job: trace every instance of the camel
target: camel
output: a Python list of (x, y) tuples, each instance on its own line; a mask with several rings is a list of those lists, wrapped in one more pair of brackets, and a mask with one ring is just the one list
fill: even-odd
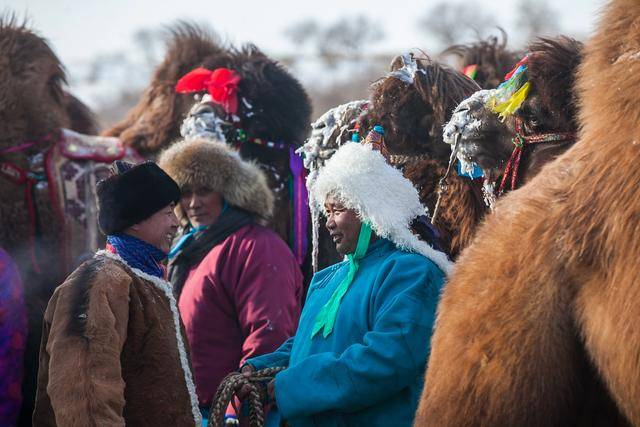
[[(438, 183), (446, 171), (450, 156), (448, 146), (442, 143), (442, 128), (449, 119), (454, 108), (463, 100), (479, 89), (478, 85), (466, 76), (450, 68), (429, 59), (417, 59), (411, 54), (396, 57), (392, 62), (390, 73), (372, 85), (371, 104), (368, 121), (373, 124), (381, 124), (385, 131), (384, 139), (391, 154), (390, 159), (418, 189), (423, 204), (433, 213), (436, 204)], [(435, 222), (444, 251), (454, 259), (469, 242), (478, 223), (486, 211), (479, 184), (455, 175), (448, 177), (447, 190), (443, 194), (440, 212)]]
[(518, 52), (507, 49), (507, 34), (503, 29), (499, 28), (502, 37), (493, 36), (489, 37), (485, 40), (478, 40), (475, 42), (467, 44), (459, 44), (451, 46), (446, 49), (441, 53), (441, 57), (453, 56), (457, 57), (456, 66), (460, 70), (466, 75), (471, 78), (483, 89), (494, 89), (501, 83), (505, 74), (512, 69), (522, 55)]
[[(457, 147), (457, 155), (464, 169), (471, 169), (471, 164), (477, 164), (483, 171), (485, 186), (485, 196), (489, 203), (493, 203), (495, 190), (500, 194), (525, 183), (538, 173), (543, 166), (565, 151), (574, 143), (578, 125), (574, 79), (582, 57), (582, 43), (567, 37), (537, 39), (527, 47), (525, 78), (520, 84), (530, 83), (529, 93), (519, 107), (513, 113), (499, 117), (489, 104), (501, 91), (514, 90), (506, 83), (499, 89), (478, 91), (458, 105), (444, 131), (444, 140), (453, 147), (455, 136), (461, 135)], [(522, 136), (523, 148), (516, 149), (513, 141), (520, 142)], [(501, 175), (500, 188), (494, 188)]]
[[(285, 68), (251, 44), (238, 48), (222, 44), (214, 34), (191, 24), (181, 23), (174, 27), (165, 59), (157, 68), (151, 82), (138, 103), (120, 123), (105, 131), (104, 135), (120, 137), (125, 145), (134, 148), (151, 159), (181, 136), (180, 129), (185, 119), (186, 132), (200, 131), (187, 123), (199, 122), (199, 118), (206, 116), (212, 119), (208, 122), (214, 127), (209, 134), (236, 147), (244, 158), (255, 160), (265, 171), (276, 198), (275, 215), (272, 226), (285, 241), (289, 243), (304, 270), (308, 269), (310, 257), (305, 245), (308, 232), (308, 209), (303, 199), (304, 179), (301, 160), (294, 150), (306, 140), (311, 111), (310, 101), (303, 87)], [(234, 111), (226, 109), (208, 94), (203, 95), (204, 87), (178, 93), (175, 87), (182, 78), (188, 78), (203, 69), (213, 72), (223, 71), (239, 78), (234, 87), (235, 99)]]
[(0, 144), (0, 216), (2, 223), (0, 230), (0, 247), (4, 248), (16, 262), (23, 280), (29, 320), (23, 389), (23, 405), (19, 425), (30, 425), (35, 386), (42, 314), (53, 289), (87, 256), (97, 249), (100, 240), (96, 219), (96, 207), (91, 185), (108, 173), (107, 163), (125, 156), (129, 159), (135, 158), (134, 154), (125, 150), (116, 139), (91, 138), (69, 129), (88, 130), (95, 129), (95, 123), (89, 110), (78, 100), (68, 93), (65, 87), (66, 78), (62, 65), (45, 40), (13, 16), (2, 16), (0, 21)]
[[(353, 142), (359, 143), (367, 137), (367, 130), (372, 130), (373, 124), (369, 122), (370, 104), (369, 100), (356, 100), (332, 108), (320, 116), (312, 125), (311, 136), (299, 150), (304, 156), (304, 164), (309, 173), (307, 179), (307, 187), (312, 188), (319, 172), (326, 162), (342, 144)], [(312, 264), (315, 271), (336, 263), (340, 258), (325, 226), (326, 220), (320, 212), (321, 207), (314, 204), (310, 204), (312, 220), (313, 240), (314, 251)], [(434, 246), (440, 246), (439, 237), (433, 227), (429, 225), (428, 216), (416, 220), (412, 225), (413, 231), (423, 240), (427, 240)]]
[(630, 0), (615, 0), (608, 2), (593, 38), (587, 43), (577, 76), (580, 133), (577, 143), (547, 165), (524, 186), (500, 198), (455, 267), (440, 302), (422, 398), (415, 421), (415, 426), (508, 425), (546, 426), (575, 425), (640, 425), (640, 329), (637, 320), (640, 315), (639, 263), (640, 243), (636, 237), (640, 224), (640, 171), (634, 166), (640, 149), (636, 136), (640, 121), (637, 91), (640, 86), (640, 30), (636, 24), (640, 18), (640, 3)]

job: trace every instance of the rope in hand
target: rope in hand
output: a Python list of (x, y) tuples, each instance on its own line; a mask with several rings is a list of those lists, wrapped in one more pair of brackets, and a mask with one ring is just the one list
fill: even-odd
[(226, 376), (222, 381), (214, 397), (210, 410), (208, 425), (212, 427), (225, 427), (225, 414), (229, 404), (232, 404), (237, 414), (241, 413), (235, 405), (234, 397), (246, 384), (250, 389), (249, 395), (247, 399), (249, 412), (249, 425), (252, 427), (263, 427), (265, 423), (263, 404), (266, 400), (267, 396), (267, 383), (274, 379), (275, 375), (285, 369), (284, 367), (278, 367), (274, 368), (268, 368), (252, 372), (249, 377), (239, 372), (234, 372)]

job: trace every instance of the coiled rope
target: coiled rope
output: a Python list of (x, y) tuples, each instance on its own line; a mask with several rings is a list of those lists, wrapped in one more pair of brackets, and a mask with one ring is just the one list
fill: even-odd
[(251, 375), (247, 376), (239, 372), (234, 372), (226, 376), (222, 381), (213, 400), (210, 410), (208, 425), (212, 427), (225, 427), (225, 412), (231, 403), (239, 416), (240, 412), (235, 406), (234, 397), (246, 384), (250, 390), (247, 400), (249, 412), (249, 427), (263, 427), (265, 422), (263, 405), (267, 397), (267, 384), (274, 379), (275, 375), (285, 369), (284, 367), (277, 367), (275, 368), (268, 368), (252, 372)]

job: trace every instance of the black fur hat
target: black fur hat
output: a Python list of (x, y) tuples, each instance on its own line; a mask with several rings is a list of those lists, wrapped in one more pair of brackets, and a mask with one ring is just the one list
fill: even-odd
[(148, 218), (156, 212), (172, 203), (178, 203), (180, 196), (180, 190), (175, 181), (156, 164), (152, 162), (146, 162), (135, 166), (124, 161), (115, 161), (112, 167), (113, 174), (106, 179), (100, 181), (97, 185), (98, 209), (98, 220), (101, 231), (106, 235), (119, 232)]

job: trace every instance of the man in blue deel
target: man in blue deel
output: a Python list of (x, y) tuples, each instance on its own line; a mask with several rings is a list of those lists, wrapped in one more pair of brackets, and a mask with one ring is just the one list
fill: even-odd
[(242, 371), (248, 376), (252, 370), (282, 366), (288, 368), (278, 374), (268, 387), (269, 395), (289, 426), (410, 426), (418, 403), (440, 291), (450, 264), (446, 256), (432, 247), (424, 230), (416, 232), (416, 219), (426, 214), (416, 190), (401, 173), (386, 162), (382, 131), (377, 127), (378, 132), (372, 131), (363, 143), (349, 143), (339, 148), (310, 185), (311, 202), (324, 206), (328, 229), (339, 252), (346, 257), (344, 261), (318, 272), (312, 280), (296, 334), (274, 352), (248, 360)]

